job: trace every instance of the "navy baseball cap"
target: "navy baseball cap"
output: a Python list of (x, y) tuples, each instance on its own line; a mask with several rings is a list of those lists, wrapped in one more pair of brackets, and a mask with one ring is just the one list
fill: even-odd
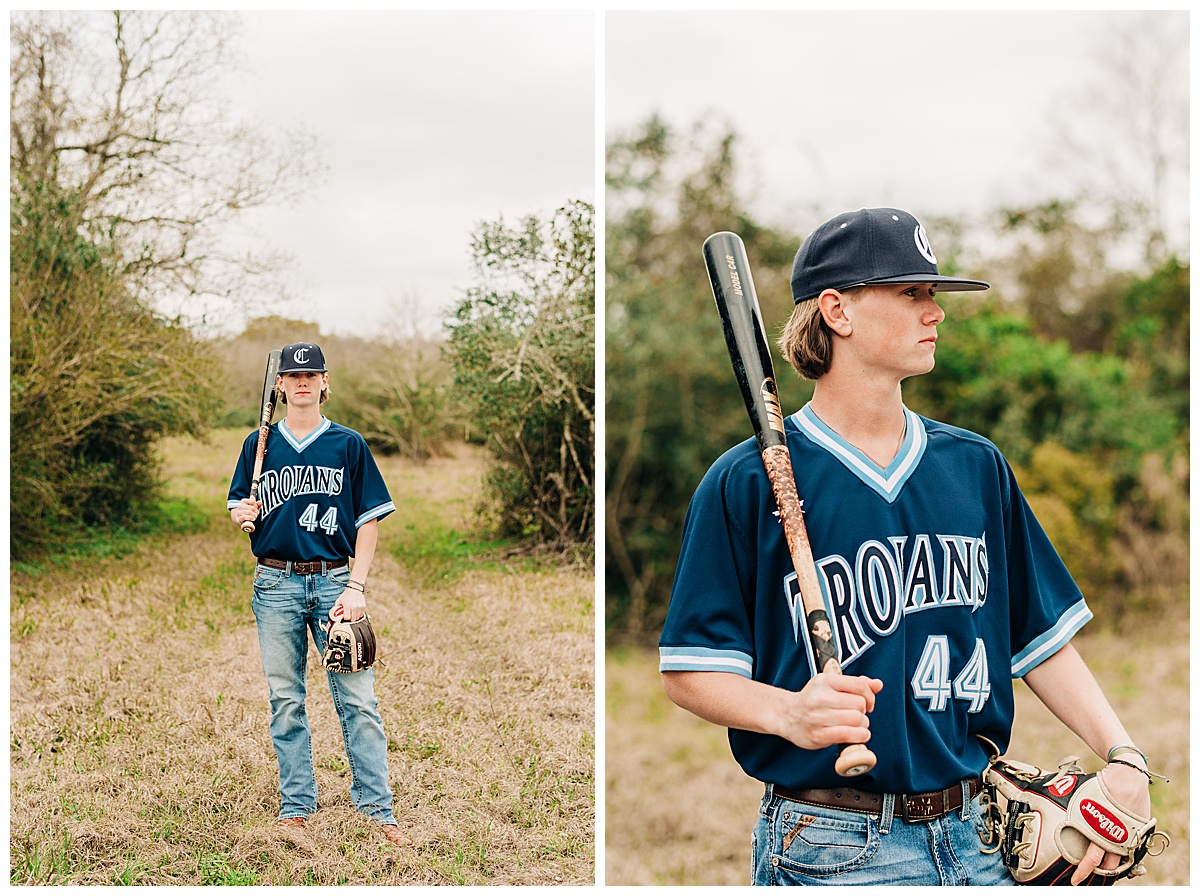
[(889, 208), (864, 209), (839, 215), (816, 228), (803, 243), (796, 256), (791, 280), (794, 303), (816, 298), (826, 288), (841, 290), (860, 285), (895, 283), (935, 283), (940, 291), (971, 291), (989, 289), (987, 282), (942, 276), (924, 228), (914, 217), (905, 211)]
[(311, 343), (297, 343), (283, 346), (279, 371), (280, 375), (291, 372), (327, 372), (321, 347)]

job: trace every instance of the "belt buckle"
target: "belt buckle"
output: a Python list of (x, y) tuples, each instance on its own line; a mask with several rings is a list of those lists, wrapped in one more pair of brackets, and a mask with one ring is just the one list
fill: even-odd
[(904, 821), (910, 823), (929, 820), (937, 817), (944, 813), (934, 810), (934, 796), (942, 796), (942, 803), (943, 809), (946, 803), (944, 791), (939, 794), (921, 794), (913, 796), (901, 795), (902, 817)]

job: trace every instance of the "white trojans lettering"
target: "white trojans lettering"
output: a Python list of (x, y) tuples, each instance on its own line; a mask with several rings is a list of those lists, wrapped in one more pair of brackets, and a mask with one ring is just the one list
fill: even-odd
[(260, 486), (259, 498), (263, 501), (262, 515), (263, 519), (294, 496), (312, 494), (337, 495), (341, 493), (344, 479), (344, 468), (335, 468), (307, 465), (294, 465), (275, 470), (264, 471)]
[[(939, 608), (968, 608), (973, 612), (983, 606), (987, 597), (989, 569), (985, 537), (922, 534), (914, 537), (897, 536), (881, 541), (866, 541), (859, 548), (853, 563), (838, 554), (825, 557), (816, 563), (839, 644), (843, 666), (862, 654), (878, 639), (895, 631), (903, 615)], [(801, 625), (805, 615), (794, 573), (784, 582), (795, 638), (799, 644)], [(933, 548), (935, 542), (941, 547), (940, 553)]]

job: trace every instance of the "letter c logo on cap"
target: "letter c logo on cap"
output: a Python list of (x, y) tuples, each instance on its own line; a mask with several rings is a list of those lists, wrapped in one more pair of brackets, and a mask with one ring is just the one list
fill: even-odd
[(921, 255), (932, 264), (937, 265), (937, 260), (932, 249), (926, 233), (922, 225), (918, 224), (914, 232), (914, 240), (917, 248)]

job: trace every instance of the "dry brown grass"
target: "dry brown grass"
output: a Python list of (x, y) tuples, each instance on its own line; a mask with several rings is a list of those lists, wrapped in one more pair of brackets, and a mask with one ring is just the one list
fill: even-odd
[[(663, 692), (654, 651), (622, 648), (608, 652), (605, 670), (605, 881), (607, 885), (747, 885), (750, 879), (750, 832), (762, 793), (761, 785), (746, 776), (731, 756), (724, 729), (702, 721), (670, 703)], [(1189, 880), (1190, 828), (1189, 709), (1189, 666), (1186, 599), (1174, 617), (1123, 635), (1099, 630), (1081, 633), (1074, 642), (1093, 670), (1127, 728), (1151, 758), (1152, 768), (1171, 779), (1151, 788), (1159, 829), (1169, 832), (1173, 845), (1149, 865), (1148, 875), (1124, 882), (1128, 885), (1186, 885)], [(1026, 687), (1018, 681), (1015, 735), (1009, 756), (1048, 766), (1067, 755), (1078, 755), (1089, 772), (1102, 766), (1087, 747), (1052, 717)]]
[(398, 822), (416, 843), (406, 850), (388, 846), (374, 823), (353, 811), (341, 735), (325, 680), (310, 647), (309, 704), (320, 803), (305, 832), (288, 836), (276, 832), (277, 776), (249, 590), (253, 559), (223, 510), (226, 490), (241, 433), (224, 433), (208, 446), (169, 444), (165, 463), (175, 491), (201, 502), (216, 520), (206, 533), (165, 539), (122, 559), (32, 574), (13, 572), (11, 610), (10, 883), (75, 884), (587, 884), (594, 879), (594, 693), (593, 578), (590, 570), (488, 568), (463, 559), (462, 574), (438, 577), (436, 560), (426, 559), (418, 576), (391, 552), (402, 536), (416, 544), (422, 536), (405, 511), (466, 531), (483, 462), (474, 450), (417, 467), (395, 458), (380, 462), (401, 511), (383, 523), (368, 603), (382, 643), (376, 690), (390, 743), (389, 766)]

